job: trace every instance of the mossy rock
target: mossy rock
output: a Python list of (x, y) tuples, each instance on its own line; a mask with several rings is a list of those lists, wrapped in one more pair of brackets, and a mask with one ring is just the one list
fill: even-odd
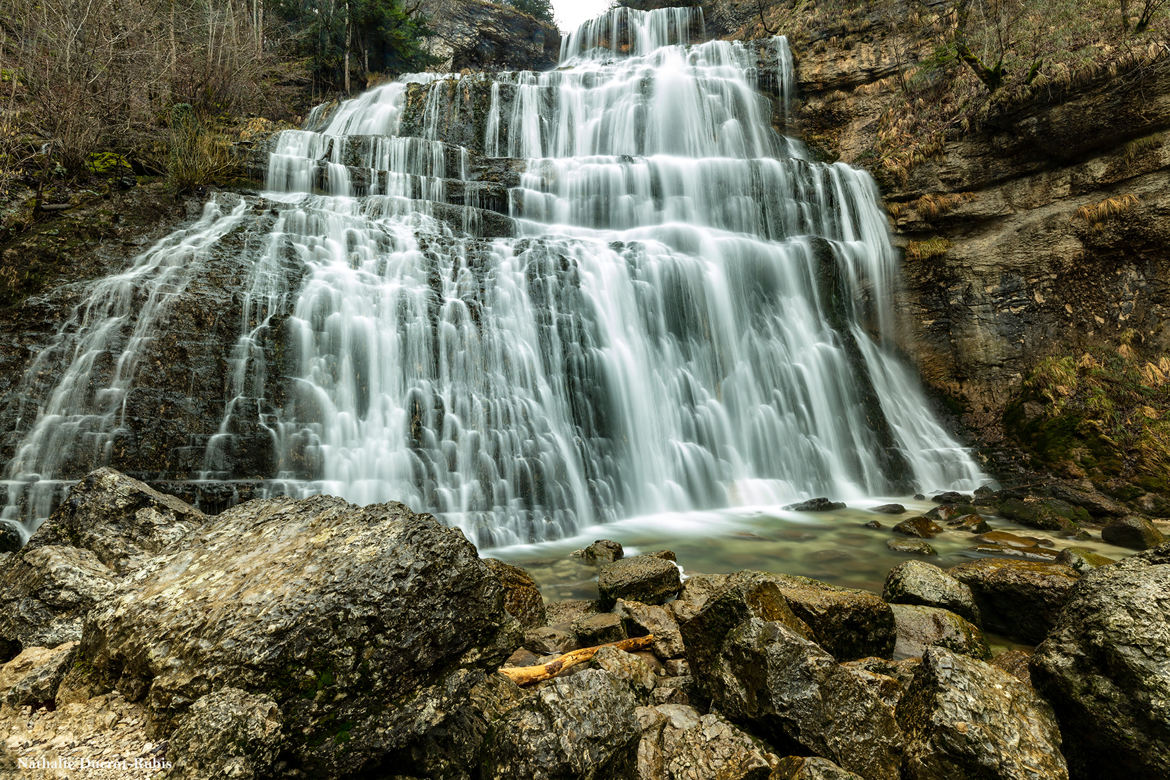
[(132, 167), (124, 156), (114, 152), (107, 151), (90, 153), (85, 163), (87, 170), (96, 175), (111, 176), (129, 175), (133, 173)]

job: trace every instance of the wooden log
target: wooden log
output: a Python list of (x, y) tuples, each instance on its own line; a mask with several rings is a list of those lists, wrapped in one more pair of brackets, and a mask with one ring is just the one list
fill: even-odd
[(626, 639), (593, 647), (578, 649), (562, 655), (544, 664), (522, 667), (502, 668), (497, 671), (522, 686), (553, 678), (571, 667), (589, 661), (602, 647), (613, 647), (625, 651), (634, 651), (644, 649), (654, 642), (654, 635)]

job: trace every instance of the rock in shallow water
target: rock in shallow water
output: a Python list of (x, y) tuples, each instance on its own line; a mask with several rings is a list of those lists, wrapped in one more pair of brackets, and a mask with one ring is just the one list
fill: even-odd
[(134, 699), (145, 697), (156, 728), (165, 731), (201, 696), (227, 686), (270, 697), (279, 705), (286, 727), (285, 751), (314, 776), (331, 777), (359, 771), (387, 753), (402, 748), (442, 720), (486, 671), (495, 671), (519, 642), (519, 628), (504, 610), (501, 586), (462, 534), (396, 503), (357, 508), (338, 498), (319, 497), (303, 500), (279, 499), (249, 502), (219, 515), (214, 522), (185, 538), (180, 549), (151, 561), (87, 618), (80, 653), (92, 663), (96, 675)]
[(886, 541), (886, 546), (890, 551), (927, 556), (937, 556), (937, 552), (934, 547), (924, 540), (919, 539), (891, 538)]
[(1166, 541), (1165, 537), (1149, 519), (1132, 515), (1114, 520), (1104, 527), (1101, 532), (1102, 540), (1111, 544), (1131, 549), (1142, 550), (1150, 549), (1159, 545)]
[(1079, 576), (1075, 570), (1060, 564), (996, 558), (986, 558), (958, 565), (948, 570), (949, 574), (970, 587), (978, 604), (984, 629), (1032, 644), (1041, 642), (1055, 623), (1071, 589)]
[(821, 512), (834, 511), (846, 508), (846, 503), (833, 501), (825, 497), (818, 497), (801, 502), (785, 506), (784, 509), (791, 511), (806, 512)]
[(912, 684), (897, 706), (897, 718), (906, 736), (904, 775), (908, 780), (956, 780), (994, 778), (1006, 780), (1063, 780), (1069, 776), (1061, 750), (1061, 736), (1050, 706), (1029, 687), (995, 666), (939, 648), (928, 649)]
[(1090, 572), (1074, 587), (1058, 623), (1033, 656), (1030, 666), (1033, 683), (1052, 703), (1066, 738), (1066, 750), (1074, 776), (1084, 778), (1124, 777), (1147, 778), (1170, 778), (1170, 555), (1170, 544)]
[(943, 531), (941, 527), (925, 516), (919, 516), (903, 520), (893, 527), (894, 532), (907, 536), (923, 538), (933, 538)]
[(631, 558), (625, 558), (604, 565), (599, 573), (598, 584), (601, 603), (606, 606), (611, 605), (619, 598), (651, 604), (660, 604), (675, 596), (682, 588), (680, 573), (676, 563), (659, 558), (646, 556), (636, 556)]

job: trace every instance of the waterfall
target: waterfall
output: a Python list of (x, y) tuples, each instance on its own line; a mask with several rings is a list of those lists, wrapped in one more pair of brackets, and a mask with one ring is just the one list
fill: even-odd
[[(239, 340), (233, 348), (226, 413), (206, 445), (202, 480), (230, 480), (234, 432), (245, 415), (270, 436), (275, 466), (266, 483), (269, 493), (332, 493), (362, 504), (394, 499), (435, 514), (482, 546), (548, 540), (618, 517), (701, 508), (771, 505), (822, 494), (848, 498), (946, 488), (971, 489), (984, 478), (968, 454), (933, 418), (918, 382), (891, 345), (898, 266), (874, 182), (860, 169), (811, 161), (798, 140), (784, 137), (795, 74), (785, 38), (754, 44), (703, 40), (699, 9), (632, 10), (619, 7), (565, 38), (555, 72), (408, 76), (311, 116), (303, 130), (285, 131), (274, 141), (263, 200), (277, 212), (261, 248), (252, 247)], [(9, 466), (9, 520), (19, 516), (18, 493), (69, 477), (53, 450), (75, 449), (82, 438), (98, 449), (117, 425), (117, 388), (106, 399), (78, 398), (87, 354), (121, 350), (118, 388), (133, 379), (133, 340), (115, 345), (99, 333), (123, 329), (131, 309), (91, 305), (66, 328), (75, 356)], [(183, 285), (146, 267), (165, 262), (197, 274), (199, 265), (184, 259), (243, 217), (213, 205), (204, 221), (145, 253), (120, 284)], [(260, 346), (279, 322), (288, 377), (274, 376)], [(142, 309), (133, 328), (148, 338), (151, 312)], [(759, 91), (768, 81), (777, 85), (775, 105)], [(295, 285), (281, 269), (291, 261), (300, 269)], [(26, 518), (47, 514), (39, 498)]]

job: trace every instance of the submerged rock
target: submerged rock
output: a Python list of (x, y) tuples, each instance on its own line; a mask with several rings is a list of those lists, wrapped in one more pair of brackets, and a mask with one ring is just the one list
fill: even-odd
[(987, 558), (961, 564), (948, 570), (949, 574), (970, 587), (978, 604), (984, 628), (1027, 643), (1040, 643), (1054, 625), (1069, 593), (1079, 576), (1075, 570), (1060, 564), (996, 558)]
[(655, 557), (638, 556), (619, 560), (605, 565), (601, 568), (598, 579), (598, 587), (602, 604), (606, 606), (611, 605), (619, 598), (651, 604), (660, 604), (677, 595), (682, 586), (679, 568), (674, 562)]
[(584, 549), (573, 553), (586, 562), (593, 563), (608, 563), (624, 558), (624, 547), (616, 541), (601, 539), (595, 541)]
[(895, 618), (897, 630), (897, 641), (893, 656), (898, 659), (921, 657), (929, 647), (942, 647), (961, 654), (985, 660), (992, 657), (987, 643), (978, 628), (958, 615), (945, 609), (919, 605), (893, 604), (892, 608)]
[(894, 503), (870, 507), (870, 511), (886, 514), (896, 515), (906, 512), (906, 509), (903, 505)]
[(893, 568), (888, 575), (883, 588), (883, 597), (888, 603), (917, 604), (949, 610), (977, 624), (981, 621), (972, 589), (937, 566), (919, 561), (906, 561)]
[(1069, 776), (1061, 750), (1061, 736), (1051, 707), (1029, 687), (1007, 673), (987, 663), (939, 648), (928, 649), (911, 685), (897, 706), (898, 721), (906, 735), (904, 777), (910, 780), (950, 780), (996, 778), (1007, 780), (1063, 780)]
[(924, 540), (918, 539), (893, 538), (886, 540), (886, 546), (890, 551), (927, 556), (935, 556), (938, 554), (934, 547)]
[(588, 669), (572, 676), (552, 680), (513, 708), (495, 725), (488, 738), (483, 755), (483, 777), (492, 780), (510, 780), (514, 778), (569, 777), (590, 780), (629, 776), (633, 771), (640, 732), (635, 714), (636, 701), (628, 686), (602, 670)]
[(153, 555), (173, 548), (179, 540), (206, 521), (205, 514), (175, 497), (162, 494), (145, 484), (110, 468), (101, 468), (89, 474), (71, 489), (64, 500), (29, 540), (28, 547), (33, 548), (49, 545), (67, 545), (92, 551), (102, 563), (119, 574), (131, 572)]
[(315, 777), (333, 777), (361, 770), (380, 756), (403, 748), (440, 722), (487, 671), (494, 671), (519, 643), (519, 628), (504, 610), (501, 585), (462, 534), (397, 503), (357, 507), (337, 498), (317, 497), (304, 500), (276, 499), (241, 504), (185, 539), (181, 549), (153, 560), (88, 616), (80, 650), (99, 677), (134, 699), (145, 698), (156, 730), (168, 732), (198, 698), (228, 686), (271, 698), (279, 706), (285, 725), (283, 750)]
[(1155, 547), (1166, 541), (1165, 537), (1149, 519), (1138, 516), (1130, 515), (1112, 521), (1101, 530), (1101, 537), (1105, 542), (1130, 549), (1145, 550)]
[(83, 622), (88, 612), (96, 605), (105, 601), (115, 588), (115, 574), (89, 550), (51, 545), (26, 550), (14, 555), (6, 567), (0, 570), (0, 661), (7, 661), (26, 647), (55, 647), (81, 638)]
[(907, 536), (923, 538), (934, 538), (944, 530), (930, 519), (924, 516), (919, 516), (903, 520), (893, 527), (894, 532)]
[(1170, 611), (1170, 544), (1156, 549), (1089, 572), (1073, 588), (1058, 623), (1033, 656), (1030, 667), (1033, 684), (1052, 703), (1066, 739), (1066, 750), (1074, 775), (1082, 778), (1111, 777), (1170, 778)]

